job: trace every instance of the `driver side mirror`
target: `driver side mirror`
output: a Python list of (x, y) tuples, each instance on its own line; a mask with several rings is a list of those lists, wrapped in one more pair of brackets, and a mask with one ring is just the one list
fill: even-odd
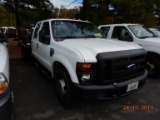
[(124, 37), (125, 35), (125, 41), (132, 42), (133, 41), (133, 37), (128, 33), (130, 32), (125, 32)]

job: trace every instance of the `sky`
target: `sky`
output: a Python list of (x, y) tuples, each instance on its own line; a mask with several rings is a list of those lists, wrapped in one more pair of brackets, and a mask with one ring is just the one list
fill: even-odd
[[(83, 2), (83, 0), (77, 0), (76, 2), (74, 2), (75, 0), (50, 0), (53, 4), (54, 6), (59, 8), (61, 7), (61, 5), (65, 6), (67, 9), (74, 8), (74, 6), (82, 6), (82, 2)], [(72, 3), (73, 1), (74, 3)], [(72, 4), (71, 3), (72, 3)]]
[[(74, 6), (82, 6), (82, 2), (83, 2), (83, 0), (50, 0), (53, 4), (56, 7), (60, 8), (61, 6), (62, 5), (66, 7), (67, 9), (74, 8)], [(3, 0), (0, 0), (1, 3)], [(74, 1), (76, 1), (75, 3)], [(74, 3), (72, 3), (73, 1)], [(72, 4), (71, 3), (72, 3)]]

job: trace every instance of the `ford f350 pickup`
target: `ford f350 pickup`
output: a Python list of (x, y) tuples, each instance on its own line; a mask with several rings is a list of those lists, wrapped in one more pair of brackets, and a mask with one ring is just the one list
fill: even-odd
[(138, 44), (144, 48), (147, 52), (147, 64), (148, 76), (152, 78), (158, 77), (160, 73), (160, 38), (155, 35), (152, 31), (145, 27), (141, 25), (137, 24), (111, 24), (107, 25), (101, 25), (97, 27), (102, 31), (103, 35), (103, 37), (108, 39), (111, 40), (118, 40), (122, 41), (133, 42)]
[(80, 20), (66, 19), (49, 19), (47, 20), (39, 21), (35, 26), (32, 36), (31, 43), (31, 49), (33, 57), (50, 73), (55, 83), (55, 88), (59, 101), (65, 106), (69, 106), (74, 102), (74, 98), (95, 99), (111, 99), (126, 95), (136, 91), (143, 87), (147, 78), (146, 61), (146, 51), (140, 46), (134, 43), (131, 43), (119, 41), (111, 41), (101, 38), (101, 34), (99, 29), (95, 25), (90, 22)]

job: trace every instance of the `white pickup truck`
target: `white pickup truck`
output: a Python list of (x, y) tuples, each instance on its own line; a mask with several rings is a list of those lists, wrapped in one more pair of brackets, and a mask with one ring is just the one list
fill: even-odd
[(5, 36), (0, 31), (0, 119), (3, 120), (9, 120), (11, 119), (12, 111), (12, 97), (11, 93), (10, 78), (9, 80), (10, 76), (9, 65), (9, 61), (8, 48), (6, 47), (7, 41)]
[(159, 38), (150, 30), (141, 25), (137, 24), (111, 24), (107, 25), (101, 25), (97, 27), (102, 31), (103, 37), (112, 40), (118, 40), (132, 42), (136, 43), (143, 47), (147, 52), (148, 56), (147, 63), (147, 68), (149, 77), (153, 77), (151, 78), (157, 77), (160, 73), (160, 38)]
[(36, 25), (32, 35), (31, 44), (32, 54), (35, 59), (50, 73), (55, 83), (55, 89), (57, 93), (58, 98), (63, 105), (67, 106), (71, 105), (75, 98), (92, 99), (111, 99), (126, 95), (142, 88), (145, 83), (147, 76), (147, 70), (145, 69), (146, 63), (146, 51), (140, 46), (134, 43), (130, 43), (119, 41), (110, 41), (102, 38), (99, 29), (95, 25), (89, 22), (79, 20), (65, 19), (49, 19), (47, 20), (39, 21)]

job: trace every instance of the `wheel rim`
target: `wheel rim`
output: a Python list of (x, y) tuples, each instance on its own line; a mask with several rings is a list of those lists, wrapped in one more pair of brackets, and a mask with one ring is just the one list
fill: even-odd
[(147, 62), (147, 69), (149, 73), (150, 74), (154, 72), (155, 70), (155, 65), (153, 63)]
[(62, 95), (66, 95), (67, 92), (66, 87), (65, 81), (62, 79), (59, 80), (59, 86), (60, 84), (59, 88), (60, 86), (60, 90), (62, 94)]

